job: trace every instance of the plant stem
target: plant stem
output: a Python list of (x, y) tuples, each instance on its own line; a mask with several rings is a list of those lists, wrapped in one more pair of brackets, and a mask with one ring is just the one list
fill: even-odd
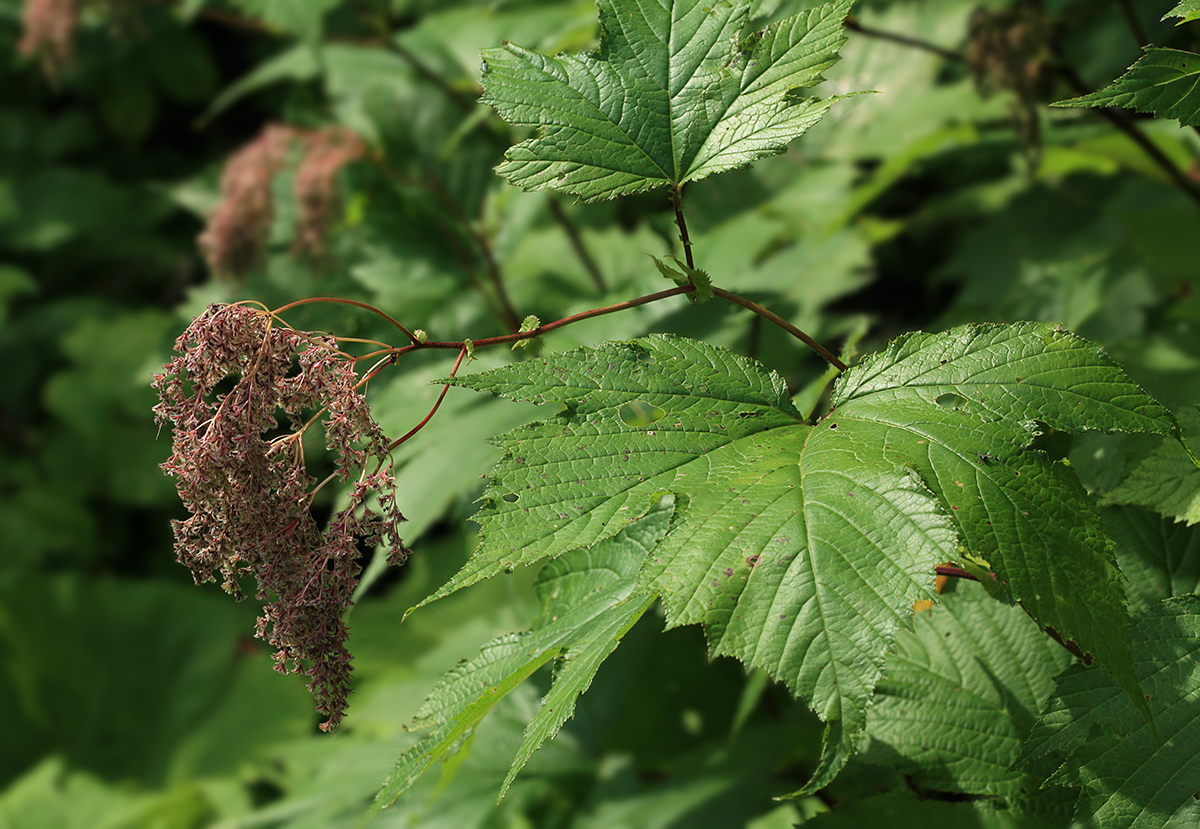
[(936, 575), (941, 576), (960, 578), (968, 580), (978, 581), (977, 577), (971, 574), (964, 569), (951, 565), (938, 565), (935, 569)]
[(492, 252), (490, 243), (484, 234), (476, 230), (460, 205), (444, 187), (439, 176), (432, 172), (429, 177), (431, 188), (475, 243), (483, 263), (484, 271), (492, 285), (500, 305), (500, 315), (504, 325), (515, 332), (520, 329), (521, 317), (515, 309), (504, 284), (499, 267)]
[(680, 232), (680, 238), (684, 249), (686, 265), (690, 268), (695, 269), (691, 243), (682, 209), (682, 184), (674, 184), (672, 190), (672, 204), (674, 209), (676, 221)]
[[(1194, 201), (1200, 204), (1200, 191), (1188, 176), (1175, 165), (1136, 125), (1127, 113), (1123, 110), (1107, 107), (1095, 109), (1096, 113), (1107, 120), (1142, 149), (1145, 154), (1168, 176), (1175, 185)], [(1075, 91), (1080, 96), (1089, 94), (1093, 91), (1079, 76), (1072, 67), (1062, 62), (1060, 57), (1057, 68), (1059, 73)]]
[(845, 27), (849, 30), (865, 36), (892, 42), (929, 52), (951, 61), (960, 62), (965, 61), (965, 57), (961, 54), (920, 39), (901, 34), (878, 30), (862, 26), (854, 16), (848, 16), (845, 20)]
[[(625, 310), (675, 296), (685, 295), (695, 291), (695, 286), (687, 285), (668, 289), (610, 305), (584, 311), (540, 326), (529, 331), (473, 340), (475, 348), (505, 344), (533, 338), (584, 320)], [(749, 299), (728, 291), (714, 287), (713, 294), (741, 306), (783, 329), (801, 341), (838, 370), (844, 372), (848, 367), (820, 343), (780, 316)], [(355, 359), (361, 360), (388, 354), (396, 359), (410, 352), (428, 349), (438, 349), (445, 350), (462, 348), (462, 341), (431, 341), (421, 342), (412, 337), (411, 345), (369, 353)]]
[(549, 200), (551, 212), (565, 233), (574, 251), (597, 288), (602, 294), (607, 292), (607, 286), (602, 273), (584, 244), (577, 228), (565, 211), (557, 197), (551, 196)]
[(748, 309), (791, 334), (814, 351), (831, 365), (843, 372), (848, 368), (845, 364), (821, 344), (794, 325), (773, 312), (748, 299), (728, 291), (714, 287), (713, 294)]
[(385, 312), (367, 303), (339, 297), (312, 297), (294, 301), (273, 310), (271, 314), (276, 316), (285, 312), (290, 309), (304, 305), (316, 303), (333, 303), (353, 306), (367, 310), (385, 319), (400, 331), (414, 344), (419, 344), (419, 340), (403, 325)]
[[(1200, 204), (1200, 189), (1155, 145), (1139, 130), (1131, 118), (1122, 111), (1111, 108), (1096, 108), (1096, 112), (1128, 137), (1192, 200)], [(893, 42), (934, 53), (949, 61), (964, 62), (966, 58), (961, 54), (913, 37), (864, 27), (852, 17), (848, 17), (845, 24), (848, 29), (866, 36)], [(1087, 95), (1093, 91), (1063, 59), (1057, 44), (1053, 44), (1057, 59), (1056, 69), (1078, 95)], [(1127, 0), (1118, 0), (1124, 10), (1128, 6)], [(1140, 35), (1134, 34), (1144, 40), (1144, 33)]]
[[(419, 432), (432, 418), (440, 406), (451, 384), (446, 383), (443, 387), (434, 405), (424, 419), (403, 436), (390, 443), (385, 451), (389, 453)], [(449, 377), (455, 376), (467, 351), (466, 347), (462, 346), (460, 352)]]
[[(695, 290), (693, 286), (688, 285), (669, 289), (611, 305), (585, 311), (545, 324), (529, 331), (473, 340), (475, 348), (504, 344), (532, 338), (583, 320), (624, 310), (674, 296), (686, 294)], [(424, 349), (455, 349), (462, 348), (462, 341), (427, 341), (397, 348), (393, 351), (397, 357), (409, 352)]]

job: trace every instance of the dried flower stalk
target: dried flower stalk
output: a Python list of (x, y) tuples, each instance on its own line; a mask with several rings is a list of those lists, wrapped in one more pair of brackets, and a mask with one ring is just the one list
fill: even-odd
[[(300, 332), (279, 324), (272, 314), (240, 305), (210, 307), (178, 338), (175, 356), (153, 380), (161, 402), (155, 407), (156, 421), (173, 426), (172, 455), (162, 468), (174, 478), (190, 518), (173, 522), (178, 560), (190, 568), (197, 583), (221, 579), (225, 590), (241, 599), (240, 578), (251, 574), (257, 581), (256, 597), (267, 601), (256, 634), (274, 646), (277, 671), (306, 673), (326, 731), (335, 727), (343, 716), (352, 675), (343, 614), (348, 607), (361, 569), (357, 561), (359, 543), (389, 545), (393, 564), (402, 562), (407, 553), (396, 528), (404, 520), (396, 505), (387, 441), (363, 397), (352, 359), (328, 335)], [(322, 532), (309, 511), (315, 493), (322, 486), (307, 472), (301, 440), (305, 431), (319, 421), (336, 464), (335, 477), (353, 482), (349, 505), (334, 515)], [(377, 494), (377, 510), (364, 506), (370, 493)], [(319, 411), (304, 423), (305, 414)]]

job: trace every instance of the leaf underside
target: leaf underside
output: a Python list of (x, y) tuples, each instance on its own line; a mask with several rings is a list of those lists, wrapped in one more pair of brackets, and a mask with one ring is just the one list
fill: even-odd
[[(1054, 106), (1123, 107), (1169, 119), (1176, 119), (1186, 126), (1200, 126), (1200, 55), (1170, 48), (1147, 47), (1142, 57), (1123, 75), (1108, 86), (1091, 94), (1055, 103)], [(1194, 18), (1199, 13), (1190, 11), (1188, 19)]]
[(1171, 415), (1130, 381), (1096, 346), (1047, 324), (968, 326), (937, 335), (909, 334), (839, 378), (831, 412), (811, 426), (793, 408), (782, 380), (756, 363), (703, 343), (662, 335), (570, 351), (452, 381), (510, 399), (562, 406), (557, 416), (511, 431), (496, 442), (506, 455), (495, 468), (475, 519), (481, 526), (479, 550), (463, 569), (427, 602), (505, 570), (595, 544), (618, 532), (668, 493), (675, 498), (675, 518), (638, 575), (639, 591), (662, 596), (669, 625), (704, 624), (713, 654), (730, 654), (784, 682), (828, 723), (825, 753), (807, 792), (827, 784), (856, 747), (895, 632), (908, 623), (913, 601), (930, 595), (935, 564), (972, 557), (996, 575), (992, 591), (1021, 601), (1033, 616), (1093, 654), (1131, 695), (1137, 695), (1122, 585), (1111, 542), (1072, 471), (1030, 446), (1040, 423), (1071, 432), (1093, 429), (1175, 433)]
[(597, 53), (548, 57), (511, 44), (483, 52), (483, 100), (514, 126), (540, 127), (540, 135), (511, 148), (496, 172), (524, 189), (551, 188), (594, 201), (670, 184), (677, 186), (775, 154), (817, 122), (833, 102), (799, 97), (797, 90), (819, 83), (847, 37), (842, 23), (851, 0), (841, 0), (798, 13), (758, 32), (748, 31), (750, 2), (598, 0), (602, 43)]

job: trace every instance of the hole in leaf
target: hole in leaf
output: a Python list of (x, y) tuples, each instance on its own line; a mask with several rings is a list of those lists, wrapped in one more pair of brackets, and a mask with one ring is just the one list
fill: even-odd
[(935, 401), (939, 407), (951, 409), (957, 409), (962, 407), (968, 402), (967, 399), (955, 393), (945, 393), (937, 397)]
[(621, 406), (618, 414), (624, 424), (633, 428), (644, 428), (665, 417), (666, 411), (661, 408), (640, 400), (635, 400)]
[(514, 503), (519, 500), (519, 495), (516, 493), (508, 493), (502, 496), (502, 498), (505, 502), (510, 503)]

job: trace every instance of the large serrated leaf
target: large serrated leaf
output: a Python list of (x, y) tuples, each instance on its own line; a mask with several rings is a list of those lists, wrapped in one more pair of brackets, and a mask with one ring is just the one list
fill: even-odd
[(1162, 118), (1176, 119), (1186, 126), (1200, 126), (1200, 55), (1180, 50), (1156, 47), (1147, 47), (1144, 54), (1131, 66), (1127, 72), (1108, 86), (1090, 94), (1054, 103), (1053, 106), (1122, 107), (1153, 114)]
[(1162, 18), (1164, 20), (1170, 17), (1174, 17), (1181, 18), (1177, 26), (1193, 20), (1200, 19), (1200, 0), (1182, 0), (1175, 7)]
[(521, 401), (562, 404), (564, 411), (550, 419), (508, 432), (495, 441), (506, 456), (494, 469), (475, 520), (481, 525), (479, 550), (466, 566), (425, 603), (500, 572), (589, 545), (610, 536), (646, 511), (658, 494), (667, 491), (677, 468), (700, 461), (719, 447), (769, 429), (803, 424), (781, 379), (723, 349), (674, 337), (656, 335), (647, 339), (576, 350), (471, 376), (453, 378), (453, 383)]
[(745, 0), (669, 0), (647, 3), (636, 0), (599, 0), (602, 43), (599, 53), (548, 57), (511, 44), (484, 52), (484, 100), (514, 125), (540, 127), (541, 134), (510, 149), (497, 172), (525, 189), (548, 187), (593, 200), (641, 191), (665, 184), (679, 185), (777, 153), (823, 117), (832, 102), (801, 98), (796, 91), (822, 81), (821, 73), (834, 63), (845, 36), (842, 24), (851, 0), (841, 0), (799, 13), (758, 32), (746, 32), (750, 3)]
[(549, 691), (528, 727), (500, 791), (501, 798), (539, 745), (553, 737), (573, 713), (577, 697), (586, 690), (599, 667), (657, 597), (652, 593), (634, 590), (637, 573), (647, 554), (667, 530), (674, 505), (670, 497), (660, 499), (645, 516), (627, 526), (619, 535), (588, 550), (582, 550), (549, 564), (539, 576), (536, 587), (544, 608), (530, 631), (504, 635), (486, 644), (474, 659), (462, 661), (439, 681), (417, 714), (413, 726), (431, 730), (400, 756), (376, 798), (375, 812), (387, 807), (412, 786), (432, 765), (452, 757), (468, 739), (476, 726), (499, 701), (551, 660), (560, 660)]
[(1200, 710), (1195, 703), (1200, 685), (1200, 596), (1188, 596), (1165, 600), (1135, 619), (1132, 629), (1138, 673), (1157, 728), (1152, 729), (1105, 672), (1074, 664), (1057, 679), (1056, 690), (1024, 748), (1020, 763), (1045, 758), (1060, 766), (1047, 782), (1083, 788), (1076, 818), (1098, 826), (1137, 829), (1195, 826), (1200, 819), (1200, 801), (1197, 797), (1197, 781), (1200, 777)]
[(1175, 421), (1092, 345), (1050, 325), (964, 327), (943, 334), (907, 336), (846, 375), (834, 393), (835, 409), (814, 426), (804, 423), (789, 401), (782, 381), (756, 363), (703, 343), (664, 336), (571, 351), (453, 381), (512, 399), (562, 405), (558, 416), (508, 433), (498, 442), (506, 456), (495, 468), (478, 515), (482, 539), (476, 556), (430, 600), (504, 570), (596, 543), (616, 533), (664, 492), (675, 496), (677, 517), (639, 576), (644, 591), (662, 594), (670, 625), (704, 624), (713, 653), (732, 655), (781, 679), (829, 724), (822, 761), (806, 792), (826, 784), (854, 750), (892, 638), (910, 616), (912, 601), (929, 594), (935, 564), (969, 557), (994, 569), (998, 593), (1019, 597), (1041, 625), (1051, 625), (1100, 659), (1132, 697), (1137, 692), (1129, 650), (1123, 589), (1109, 539), (1071, 469), (1030, 448), (1037, 419), (1068, 431), (1125, 429), (1173, 434)]

